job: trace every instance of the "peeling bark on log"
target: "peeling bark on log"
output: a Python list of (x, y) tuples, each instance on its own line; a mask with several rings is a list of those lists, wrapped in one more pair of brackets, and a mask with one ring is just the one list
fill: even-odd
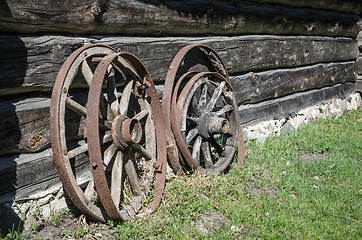
[(339, 84), (331, 87), (327, 87), (319, 90), (313, 90), (306, 92), (298, 93), (281, 98), (267, 101), (255, 104), (244, 105), (239, 107), (240, 117), (240, 122), (245, 125), (252, 124), (263, 121), (270, 120), (277, 117), (279, 118), (283, 117), (287, 117), (292, 114), (295, 113), (301, 109), (336, 98), (344, 98), (355, 92), (355, 83), (348, 83), (344, 84)]
[(253, 72), (243, 75), (231, 77), (232, 86), (236, 94), (236, 97), (239, 104), (254, 103), (277, 98), (292, 94), (294, 93), (306, 91), (312, 89), (319, 89), (324, 87), (347, 82), (355, 81), (356, 77), (356, 63), (351, 61), (352, 62), (339, 63), (319, 64), (311, 66), (289, 69), (283, 69), (266, 71), (253, 73)]
[(42, 91), (51, 91), (57, 74), (66, 58), (84, 43), (102, 43), (134, 54), (142, 60), (150, 72), (155, 82), (162, 84), (172, 59), (183, 46), (194, 43), (202, 43), (213, 47), (225, 62), (230, 74), (260, 70), (296, 67), (328, 62), (337, 62), (355, 60), (358, 56), (358, 49), (356, 40), (345, 38), (313, 37), (292, 37), (258, 36), (191, 38), (151, 38), (117, 37), (77, 38), (57, 36), (27, 37), (5, 36), (0, 36), (0, 96), (25, 92)]
[[(58, 1), (43, 0), (39, 1), (31, 0), (7, 0), (0, 10), (0, 31), (4, 33), (59, 33), (82, 34), (114, 34), (151, 36), (174, 35), (232, 35), (255, 34), (298, 35), (345, 36), (355, 38), (358, 33), (358, 15), (331, 11), (310, 9), (305, 7), (301, 8), (291, 8), (278, 5), (260, 4), (249, 4), (244, 2), (208, 0), (162, 1), (119, 0), (105, 1), (82, 0)], [(361, 3), (354, 10), (359, 11)]]
[[(20, 201), (31, 198), (37, 195), (40, 197), (45, 194), (43, 191), (48, 190), (47, 194), (50, 194), (49, 189), (55, 186), (62, 187), (59, 183), (58, 174), (53, 162), (51, 150), (49, 149), (42, 152), (34, 154), (11, 155), (9, 156), (0, 158), (0, 204), (15, 199), (16, 201)], [(88, 158), (83, 155), (71, 164), (79, 177), (86, 175), (89, 179), (89, 163)]]

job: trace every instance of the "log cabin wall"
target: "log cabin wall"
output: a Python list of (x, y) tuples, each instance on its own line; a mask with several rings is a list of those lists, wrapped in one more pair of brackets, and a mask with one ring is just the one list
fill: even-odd
[[(358, 36), (358, 42), (359, 52), (359, 56), (357, 60), (358, 74), (358, 76), (356, 82), (356, 88), (355, 86), (356, 91), (361, 92), (362, 92), (362, 18), (360, 18), (360, 29)], [(362, 16), (362, 14), (361, 13), (360, 17)]]
[[(135, 54), (144, 62), (162, 95), (164, 78), (172, 59), (179, 49), (190, 43), (204, 43), (215, 49), (224, 61), (229, 71), (237, 96), (242, 124), (249, 124), (273, 118), (287, 116), (300, 109), (334, 98), (344, 98), (355, 91), (358, 51), (359, 16), (362, 5), (359, 0), (322, 0), (318, 1), (270, 0), (231, 1), (225, 0), (185, 0), (181, 1), (103, 0), (96, 1), (84, 0), (53, 1), (49, 0), (8, 0), (0, 2), (0, 185), (0, 203), (25, 200), (44, 196), (57, 190), (61, 187), (52, 159), (49, 132), (49, 110), (51, 91), (58, 72), (65, 59), (76, 49), (84, 44), (101, 43)], [(87, 166), (86, 160), (81, 160), (74, 165), (81, 173)]]

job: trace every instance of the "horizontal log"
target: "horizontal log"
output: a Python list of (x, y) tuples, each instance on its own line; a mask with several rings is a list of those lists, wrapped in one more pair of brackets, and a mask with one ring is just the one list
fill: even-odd
[(362, 75), (359, 75), (356, 81), (355, 91), (358, 92), (362, 92)]
[(231, 82), (239, 104), (254, 103), (286, 96), (288, 95), (313, 89), (317, 89), (341, 83), (352, 82), (356, 80), (356, 64), (353, 60), (349, 62), (339, 63), (320, 64), (309, 66), (290, 69), (284, 69), (265, 71), (245, 74), (231, 77)]
[[(42, 152), (34, 154), (11, 155), (0, 158), (0, 204), (12, 200), (19, 201), (41, 197), (52, 192), (61, 187), (61, 186), (57, 171), (54, 164), (51, 150), (49, 149)], [(71, 163), (73, 168), (74, 168), (79, 179), (85, 178), (89, 178), (89, 162), (87, 157), (84, 155)]]
[[(49, 116), (50, 98), (36, 98), (16, 98), (6, 101), (0, 101), (0, 155), (19, 153), (28, 153), (37, 152), (49, 147), (50, 147)], [(66, 120), (66, 131), (68, 139), (75, 139), (83, 133), (84, 129), (84, 119), (80, 119), (80, 116), (71, 111), (67, 111)]]
[(276, 118), (287, 117), (290, 115), (295, 113), (304, 108), (336, 98), (344, 98), (355, 92), (355, 83), (347, 83), (345, 84), (339, 84), (334, 86), (321, 89), (298, 93), (277, 99), (263, 102), (255, 104), (251, 104), (239, 106), (240, 120), (241, 124), (246, 125), (273, 119)]
[(357, 60), (356, 63), (357, 61), (358, 74), (362, 75), (362, 55), (361, 53)]
[(223, 37), (194, 37), (182, 38), (178, 37), (160, 38), (114, 37), (96, 37), (82, 38), (58, 36), (24, 37), (2, 35), (0, 39), (0, 95), (6, 95), (25, 92), (42, 91), (51, 91), (58, 72), (65, 59), (76, 49), (84, 43), (102, 43), (134, 54), (142, 60), (156, 82), (162, 84), (170, 64), (177, 51), (187, 44), (200, 43), (208, 45), (214, 48), (225, 62), (230, 74), (260, 70), (285, 68), (289, 68), (328, 62), (337, 62), (355, 60), (358, 56), (358, 49), (356, 40), (345, 38), (315, 37), (296, 37), (259, 36)]
[(327, 10), (359, 14), (361, 11), (362, 5), (359, 0), (349, 0), (345, 1), (337, 0), (320, 0), (316, 1), (304, 0), (297, 0), (299, 1), (291, 0), (247, 0), (245, 1), (250, 2), (258, 4), (272, 4), (288, 6), (288, 7), (305, 8), (323, 9)]
[(359, 29), (358, 23), (359, 19), (358, 15), (331, 11), (310, 9), (306, 6), (302, 8), (290, 8), (279, 5), (261, 4), (249, 4), (241, 1), (193, 0), (176, 1), (162, 0), (154, 1), (126, 0), (101, 1), (85, 0), (54, 1), (48, 0), (36, 1), (28, 0), (7, 0), (0, 10), (0, 32), (5, 33), (25, 33), (29, 34), (40, 33), (100, 34), (142, 35), (147, 36), (178, 35), (233, 35), (258, 34), (339, 36), (356, 37)]

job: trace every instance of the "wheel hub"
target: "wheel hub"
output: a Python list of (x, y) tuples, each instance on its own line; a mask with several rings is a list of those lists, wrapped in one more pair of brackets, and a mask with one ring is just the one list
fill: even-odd
[(205, 138), (208, 139), (214, 134), (225, 134), (229, 132), (229, 122), (227, 119), (218, 117), (215, 114), (211, 113), (204, 113), (200, 118), (200, 119), (199, 123), (197, 127), (200, 135)]
[(125, 116), (119, 115), (117, 116), (116, 116), (112, 122), (112, 137), (115, 144), (119, 149), (124, 150), (128, 148), (134, 144), (138, 144), (141, 141), (142, 137), (142, 127), (140, 121), (136, 119), (131, 119)]

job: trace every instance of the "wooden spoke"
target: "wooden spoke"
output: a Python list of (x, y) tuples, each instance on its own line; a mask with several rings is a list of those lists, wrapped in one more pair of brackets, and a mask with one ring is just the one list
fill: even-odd
[(106, 133), (106, 134), (100, 137), (100, 143), (103, 144), (108, 142), (113, 141), (113, 138), (111, 133)]
[(218, 154), (221, 155), (224, 150), (223, 149), (217, 142), (214, 137), (212, 137), (212, 136), (208, 139), (210, 143), (215, 149)]
[(118, 115), (119, 108), (119, 104), (118, 100), (116, 84), (114, 75), (107, 78), (107, 89), (108, 103), (114, 115)]
[(153, 158), (152, 154), (151, 154), (139, 144), (134, 144), (130, 147), (137, 152), (147, 160), (151, 160)]
[(135, 115), (133, 118), (138, 120), (139, 121), (140, 121), (146, 117), (147, 115), (148, 117), (149, 111), (147, 110), (142, 110), (142, 111)]
[(69, 108), (80, 115), (84, 117), (86, 117), (87, 111), (87, 109), (83, 106), (77, 102), (72, 99), (68, 96), (66, 99), (66, 104), (68, 108)]
[(89, 182), (84, 192), (84, 194), (87, 200), (91, 200), (92, 198), (96, 193), (94, 186), (94, 184), (93, 177)]
[(214, 113), (218, 116), (220, 116), (225, 113), (230, 111), (233, 110), (233, 106), (229, 104), (226, 105), (222, 108), (216, 112)]
[(142, 192), (141, 193), (141, 188), (138, 176), (133, 162), (127, 153), (126, 155), (125, 153), (125, 162), (126, 160), (125, 167), (125, 171), (128, 177), (134, 196), (140, 196)]
[(198, 136), (195, 141), (193, 145), (192, 152), (192, 156), (195, 161), (199, 166), (200, 164), (200, 149), (202, 142), (202, 137), (200, 136)]
[[(80, 104), (73, 100), (68, 96), (66, 99), (66, 103), (67, 107), (77, 113), (81, 116), (86, 117), (87, 111), (87, 109)], [(111, 129), (111, 124), (109, 124), (103, 120), (101, 119), (99, 119), (100, 128), (103, 130), (106, 130)]]
[(124, 156), (122, 152), (120, 151), (118, 151), (114, 162), (112, 170), (111, 183), (111, 196), (116, 206), (119, 206), (122, 188), (122, 176), (123, 158)]
[(81, 72), (82, 74), (89, 87), (90, 87), (92, 81), (93, 75), (93, 73), (87, 61), (87, 59), (85, 59), (82, 61)]
[(68, 158), (70, 159), (74, 158), (74, 157), (79, 155), (88, 151), (88, 145), (86, 142), (85, 144), (73, 149), (72, 150), (68, 152)]
[(207, 99), (208, 90), (208, 86), (207, 81), (203, 86), (198, 105), (199, 109), (204, 109), (206, 105)]
[(211, 153), (210, 149), (209, 144), (208, 142), (203, 142), (201, 145), (201, 150), (204, 158), (205, 164), (205, 168), (210, 168), (213, 164)]
[(116, 145), (112, 143), (104, 152), (103, 158), (103, 162), (106, 168), (109, 164), (117, 151), (117, 147)]
[(193, 124), (198, 125), (199, 121), (199, 118), (195, 117), (186, 116), (188, 117), (186, 118), (190, 123), (190, 120)]
[(192, 110), (192, 111), (195, 115), (200, 116), (202, 115), (202, 111), (201, 110), (198, 106), (198, 99), (197, 99), (194, 97), (192, 97), (191, 103), (193, 107)]
[(226, 82), (224, 81), (222, 82), (221, 82), (219, 86), (216, 88), (215, 89), (213, 94), (210, 100), (210, 101), (207, 105), (204, 110), (204, 112), (211, 112), (215, 105), (215, 104), (219, 98), (223, 91), (223, 89), (225, 85)]
[(131, 95), (133, 86), (133, 80), (129, 82), (124, 89), (124, 91), (122, 93), (120, 102), (119, 107), (119, 111), (120, 115), (127, 115), (128, 108)]
[(192, 140), (198, 135), (198, 130), (199, 129), (195, 128), (191, 130), (190, 130), (187, 135), (186, 138), (186, 142), (188, 146)]

